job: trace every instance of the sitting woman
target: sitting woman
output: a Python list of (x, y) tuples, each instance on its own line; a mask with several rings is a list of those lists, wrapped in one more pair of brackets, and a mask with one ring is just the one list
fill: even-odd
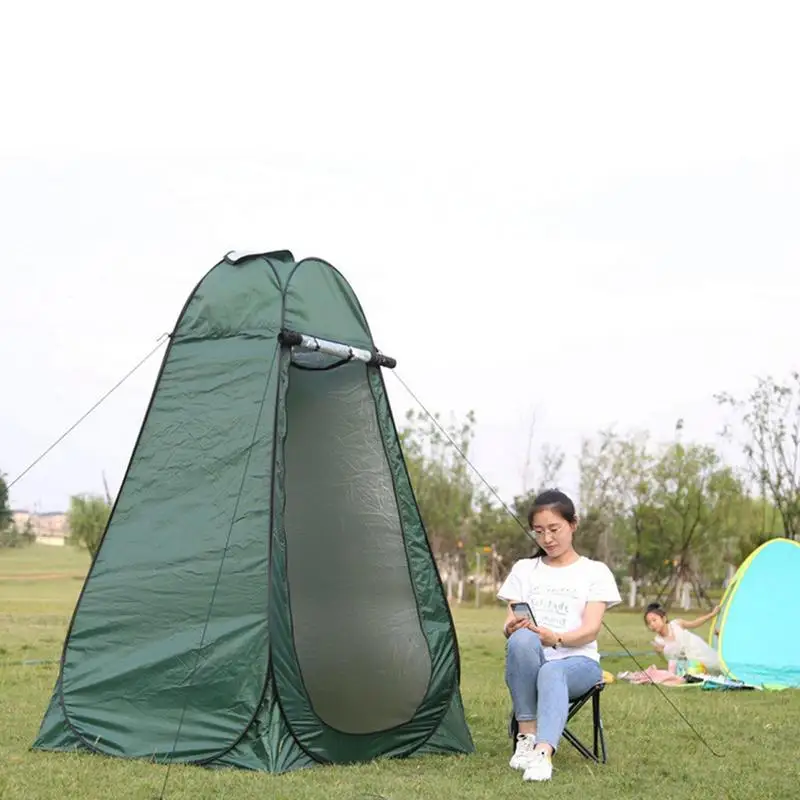
[[(579, 555), (573, 547), (573, 535), (577, 527), (575, 508), (569, 497), (558, 491), (545, 491), (537, 497), (528, 515), (529, 534), (538, 545), (538, 553), (515, 563), (498, 593), (499, 598), (510, 603), (503, 634), (508, 638), (505, 677), (519, 729), (515, 751), (509, 766), (524, 771), (523, 780), (548, 781), (552, 774), (552, 757), (565, 727), (570, 700), (583, 695), (602, 680), (597, 640), (605, 610), (621, 601), (616, 582), (610, 570), (604, 563)], [(511, 609), (514, 602), (527, 602), (537, 622), (517, 618)]]
[(692, 621), (682, 619), (668, 620), (666, 610), (658, 603), (652, 603), (647, 606), (644, 616), (647, 627), (656, 634), (653, 643), (655, 649), (666, 657), (670, 665), (670, 671), (673, 671), (673, 664), (683, 655), (686, 659), (691, 670), (700, 667), (703, 671), (711, 673), (718, 672), (720, 668), (718, 654), (697, 634), (691, 633), (689, 629), (700, 627), (719, 613), (720, 606)]

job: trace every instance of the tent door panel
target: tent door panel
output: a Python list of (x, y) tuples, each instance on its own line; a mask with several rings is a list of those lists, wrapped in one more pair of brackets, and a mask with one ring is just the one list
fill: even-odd
[(294, 649), (301, 679), (313, 710), (324, 724), (345, 734), (369, 734), (408, 723), (425, 697), (431, 676), (431, 657), (421, 624), (407, 561), (398, 509), (364, 365), (354, 363), (327, 370), (291, 369), (286, 403), (287, 427), (284, 449), (286, 573)]

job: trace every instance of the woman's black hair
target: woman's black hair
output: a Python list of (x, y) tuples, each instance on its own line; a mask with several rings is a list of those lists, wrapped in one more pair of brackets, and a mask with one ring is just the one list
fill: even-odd
[(566, 521), (571, 524), (576, 521), (576, 511), (572, 500), (564, 493), (558, 490), (546, 490), (537, 495), (528, 513), (528, 525), (531, 530), (533, 527), (533, 520), (537, 512), (545, 509), (549, 509), (555, 512)]
[[(536, 496), (527, 517), (529, 531), (532, 531), (534, 517), (541, 510), (548, 509), (559, 515), (568, 523), (574, 524), (577, 519), (574, 503), (566, 494), (558, 490), (545, 490)], [(537, 550), (532, 557), (539, 558), (545, 555), (545, 551), (537, 544)]]
[(654, 602), (647, 605), (644, 612), (644, 616), (645, 620), (649, 613), (655, 613), (664, 619), (666, 619), (667, 615), (666, 611), (661, 604), (657, 602)]

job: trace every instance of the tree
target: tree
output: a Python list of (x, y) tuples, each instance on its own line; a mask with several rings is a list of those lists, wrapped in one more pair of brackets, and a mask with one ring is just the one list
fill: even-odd
[(71, 544), (87, 549), (93, 557), (96, 553), (110, 516), (111, 506), (108, 500), (98, 495), (79, 495), (70, 497), (70, 505), (67, 514), (67, 520)]
[(468, 532), (468, 524), (472, 515), (475, 490), (466, 461), (474, 434), (475, 416), (470, 410), (463, 422), (443, 425), (439, 413), (430, 418), (426, 413), (409, 410), (406, 415), (406, 424), (399, 434), (412, 485), (434, 554), (437, 558), (449, 553), (456, 553)]
[(9, 506), (9, 498), (7, 485), (3, 473), (0, 473), (0, 533), (12, 525), (13, 518), (12, 512)]
[(540, 478), (538, 484), (537, 492), (556, 487), (564, 463), (565, 455), (559, 448), (552, 446), (548, 443), (545, 443), (542, 448), (540, 456)]
[(518, 496), (508, 505), (487, 492), (480, 494), (480, 501), (473, 518), (472, 529), (472, 538), (477, 546), (492, 546), (498, 562), (500, 576), (507, 574), (514, 562), (522, 558), (530, 557), (536, 546), (527, 533), (527, 514), (535, 492), (531, 491)]
[[(407, 412), (404, 425), (399, 432), (401, 444), (415, 494), (434, 555), (451, 594), (458, 583), (461, 597), (467, 572), (475, 566), (476, 550), (481, 550), (481, 571), (488, 565), (495, 580), (503, 576), (516, 559), (531, 555), (533, 544), (525, 534), (527, 513), (535, 492), (524, 490), (508, 507), (500, 498), (497, 492), (474, 478), (467, 460), (475, 429), (475, 414), (470, 411), (462, 422), (451, 419), (446, 425), (439, 414), (412, 411)], [(538, 490), (552, 484), (557, 478), (564, 461), (564, 454), (557, 448), (546, 446), (541, 450)], [(523, 476), (525, 483), (531, 457), (531, 441)]]
[(13, 520), (13, 514), (9, 506), (8, 495), (8, 488), (2, 473), (0, 473), (0, 549), (21, 547), (29, 544), (35, 540), (29, 520), (23, 532), (19, 531)]
[(7, 549), (20, 547), (22, 544), (18, 531), (14, 525), (10, 525), (0, 530), (0, 549)]
[(536, 419), (534, 414), (529, 425), (526, 453), (522, 474), (522, 496), (528, 497), (532, 500), (536, 493), (555, 486), (564, 464), (565, 454), (560, 448), (544, 443), (540, 451), (539, 460), (540, 471), (538, 478), (535, 472), (531, 478), (532, 469), (531, 465), (534, 447)]
[(654, 509), (650, 516), (653, 537), (658, 537), (661, 543), (659, 550), (668, 569), (659, 596), (666, 592), (676, 599), (681, 598), (683, 607), (689, 606), (689, 594), (692, 588), (699, 599), (706, 597), (700, 578), (723, 564), (727, 543), (737, 536), (737, 512), (743, 497), (743, 486), (730, 467), (722, 463), (719, 453), (710, 445), (684, 444), (677, 440), (665, 448), (653, 472), (654, 488)]
[(35, 532), (30, 517), (25, 522), (21, 531), (19, 531), (19, 536), (23, 545), (28, 545), (33, 544), (36, 540)]
[[(719, 569), (738, 539), (737, 513), (742, 507), (744, 492), (741, 483), (712, 447), (675, 441), (658, 447), (651, 445), (647, 433), (637, 432), (621, 435), (606, 429), (595, 441), (583, 441), (580, 460), (582, 521), (577, 542), (587, 554), (604, 561), (615, 570), (626, 570), (630, 580), (629, 605), (634, 606), (642, 582), (661, 584), (658, 595), (686, 597), (687, 586), (694, 588), (699, 597), (704, 595), (702, 576)], [(675, 432), (679, 434), (683, 424), (679, 420)]]
[(21, 530), (13, 523), (0, 530), (0, 549), (7, 548), (18, 548), (27, 546), (34, 543), (36, 539), (30, 520), (26, 520), (25, 524)]
[(642, 569), (650, 543), (645, 536), (645, 520), (651, 500), (652, 487), (651, 480), (654, 458), (649, 449), (649, 439), (645, 432), (637, 432), (621, 435), (608, 428), (600, 433), (597, 441), (583, 440), (579, 461), (580, 479), (579, 500), (582, 518), (577, 543), (589, 555), (603, 561), (616, 570), (624, 569), (629, 573), (632, 583), (630, 604), (634, 604), (638, 582), (643, 578)]
[[(771, 377), (759, 378), (755, 389), (745, 399), (738, 399), (727, 393), (717, 394), (716, 398), (719, 403), (730, 407), (739, 413), (745, 434), (742, 446), (746, 461), (746, 471), (755, 489), (759, 490), (764, 500), (769, 499), (780, 515), (785, 536), (792, 539), (800, 538), (800, 373), (792, 372), (786, 383), (780, 383)], [(762, 538), (774, 528), (775, 521), (765, 516), (761, 532)], [(722, 434), (727, 438), (733, 438), (729, 427)]]
[[(472, 538), (477, 546), (491, 546), (500, 576), (504, 576), (516, 560), (530, 556), (536, 548), (528, 533), (528, 514), (537, 494), (546, 489), (555, 488), (564, 462), (564, 453), (558, 448), (545, 443), (540, 450), (538, 475), (533, 488), (524, 487), (523, 492), (515, 496), (510, 504), (503, 502), (495, 490), (487, 491), (482, 488), (476, 492), (476, 503), (472, 524)], [(523, 479), (527, 484), (532, 453), (532, 426), (531, 429)]]

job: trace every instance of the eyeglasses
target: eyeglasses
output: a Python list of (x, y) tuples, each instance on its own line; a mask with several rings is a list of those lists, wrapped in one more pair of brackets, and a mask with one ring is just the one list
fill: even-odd
[(538, 539), (542, 539), (548, 534), (556, 538), (565, 532), (568, 526), (565, 524), (554, 526), (552, 526), (546, 529), (534, 529), (533, 532), (534, 536)]

